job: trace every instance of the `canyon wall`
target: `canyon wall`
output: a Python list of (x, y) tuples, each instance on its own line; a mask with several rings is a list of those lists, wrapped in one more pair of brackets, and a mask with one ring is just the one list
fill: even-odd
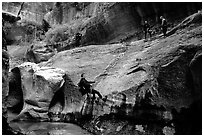
[[(196, 12), (201, 9), (201, 3), (198, 2), (196, 3), (187, 2), (183, 3), (175, 3), (167, 2), (163, 3), (157, 2), (150, 3), (146, 2), (93, 2), (66, 2), (46, 3), (40, 2), (36, 3), (26, 2), (22, 11), (20, 15), (23, 21), (24, 19), (35, 22), (38, 24), (42, 24), (42, 19), (45, 18), (53, 28), (51, 30), (46, 36), (46, 40), (49, 44), (51, 39), (55, 39), (51, 43), (65, 41), (70, 41), (77, 32), (82, 33), (82, 45), (109, 43), (115, 42), (119, 42), (124, 39), (126, 39), (130, 35), (135, 36), (140, 40), (143, 36), (143, 32), (142, 27), (144, 20), (149, 21), (153, 31), (155, 32), (158, 31), (159, 25), (159, 18), (162, 14), (167, 20), (170, 28), (176, 25), (178, 21), (182, 20), (182, 19), (191, 14)], [(20, 3), (9, 6), (8, 3), (3, 3), (3, 10), (11, 12), (16, 15), (19, 10)]]
[[(201, 8), (201, 3), (137, 3), (139, 2), (134, 3), (128, 2), (130, 3), (114, 3), (86, 3), (88, 4), (80, 3), (74, 4), (72, 3), (67, 5), (65, 4), (60, 4), (67, 7), (65, 8), (60, 8), (63, 16), (60, 17), (61, 22), (57, 24), (70, 24), (71, 27), (73, 23), (77, 24), (74, 28), (68, 27), (65, 29), (70, 29), (73, 31), (65, 33), (70, 36), (66, 39), (72, 38), (70, 37), (78, 32), (82, 33), (83, 37), (82, 38), (82, 45), (95, 44), (99, 44), (109, 42), (117, 42), (123, 39), (129, 35), (137, 35), (137, 39), (141, 39), (143, 35), (142, 27), (144, 20), (148, 20), (153, 28), (152, 29), (156, 31), (160, 23), (158, 18), (162, 15), (167, 19), (168, 23), (171, 27), (175, 26), (178, 21), (183, 19), (187, 16), (195, 12)], [(55, 8), (50, 15), (55, 22), (49, 22), (54, 25), (57, 23), (57, 18), (53, 17)]]

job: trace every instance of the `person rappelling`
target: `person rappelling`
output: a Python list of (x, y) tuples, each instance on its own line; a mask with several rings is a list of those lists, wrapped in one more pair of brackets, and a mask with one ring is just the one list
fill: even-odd
[(91, 94), (93, 95), (93, 99), (95, 99), (95, 95), (97, 94), (99, 98), (103, 99), (102, 98), (102, 96), (98, 91), (94, 90), (91, 84), (95, 83), (95, 81), (87, 81), (85, 77), (85, 75), (84, 73), (81, 74), (81, 78), (78, 84), (78, 85), (80, 89), (78, 90), (82, 93), (82, 97), (83, 96), (86, 94), (88, 98), (90, 93)]

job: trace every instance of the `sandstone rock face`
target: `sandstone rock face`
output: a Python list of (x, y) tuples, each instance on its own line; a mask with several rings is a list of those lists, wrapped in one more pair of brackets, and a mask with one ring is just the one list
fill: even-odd
[[(119, 42), (124, 39), (126, 39), (129, 35), (133, 36), (137, 36), (137, 39), (141, 39), (143, 37), (142, 28), (141, 26), (144, 22), (144, 20), (148, 20), (152, 26), (156, 26), (154, 29), (159, 26), (154, 24), (160, 24), (159, 20), (159, 16), (163, 15), (167, 18), (168, 22), (171, 27), (176, 25), (175, 20), (183, 18), (201, 9), (202, 6), (201, 3), (145, 3), (135, 2), (133, 3), (125, 2), (72, 2), (64, 3), (60, 2), (52, 3), (31, 3), (27, 2), (29, 3), (25, 3), (25, 10), (22, 10), (22, 18), (27, 18), (35, 22), (41, 22), (44, 14), (46, 17), (49, 13), (48, 17), (50, 21), (48, 21), (53, 28), (46, 36), (46, 41), (50, 42), (53, 37), (58, 37), (62, 40), (53, 40), (56, 42), (67, 41), (71, 40), (72, 36), (79, 32), (83, 34), (82, 43), (83, 45), (98, 44), (103, 44), (109, 42)], [(27, 28), (19, 27), (15, 26), (13, 30), (15, 29), (15, 33), (11, 32), (12, 33), (11, 38), (17, 37), (21, 39), (26, 41), (25, 35), (21, 34), (26, 32)], [(14, 13), (16, 13), (11, 9), (15, 8), (7, 6), (7, 3), (4, 3), (4, 9)], [(53, 8), (50, 14), (49, 12), (49, 8)], [(27, 13), (28, 14), (23, 16), (23, 14)], [(62, 27), (64, 31), (62, 33)], [(55, 34), (58, 35), (60, 36), (55, 36)], [(34, 14), (37, 12), (39, 14)]]
[(59, 69), (51, 68), (46, 67), (40, 68), (34, 63), (27, 62), (13, 69), (19, 69), (19, 70), (21, 77), (21, 86), (23, 94), (23, 107), (21, 111), (17, 117), (14, 119), (27, 119), (44, 120), (48, 120), (48, 111), (53, 97), (58, 90), (62, 87), (64, 83), (64, 79), (63, 78), (65, 74), (64, 70)]
[[(82, 40), (82, 45), (99, 44), (120, 42), (121, 41), (129, 39), (136, 36), (136, 39), (141, 39), (143, 36), (142, 24), (144, 23), (144, 20), (148, 20), (153, 27), (152, 30), (157, 33), (160, 23), (159, 18), (162, 14), (166, 18), (170, 27), (173, 27), (178, 24), (175, 20), (184, 18), (189, 15), (196, 12), (201, 9), (201, 3), (165, 3), (141, 3), (137, 2), (133, 3), (126, 3), (122, 2), (118, 3), (112, 2), (99, 3), (95, 2), (96, 3), (76, 3), (78, 4), (71, 3), (61, 4), (63, 11), (62, 24), (64, 25), (57, 26), (50, 30), (46, 35), (46, 41), (52, 43), (51, 39), (55, 42), (66, 41), (70, 41), (75, 34), (79, 32), (83, 35)], [(54, 11), (50, 14), (50, 18), (54, 18), (52, 19), (55, 20)], [(62, 39), (56, 38), (55, 34)], [(54, 25), (54, 21), (49, 22)]]
[[(178, 29), (175, 33), (168, 37), (164, 38), (158, 36), (157, 39), (153, 39), (149, 41), (134, 41), (127, 43), (104, 45), (93, 45), (80, 48), (76, 48), (72, 50), (60, 52), (47, 62), (40, 64), (43, 66), (47, 66), (58, 67), (65, 70), (69, 73), (71, 79), (75, 85), (78, 83), (81, 73), (85, 73), (88, 80), (95, 80), (94, 89), (100, 92), (106, 99), (106, 101), (104, 101), (97, 99), (93, 102), (91, 98), (87, 98), (82, 109), (82, 115), (90, 114), (97, 118), (111, 114), (115, 114), (124, 117), (130, 117), (133, 119), (147, 121), (166, 121), (167, 123), (177, 117), (172, 111), (181, 112), (183, 113), (185, 109), (190, 109), (200, 113), (200, 109), (199, 105), (193, 109), (192, 105), (197, 100), (193, 97), (194, 91), (198, 91), (197, 95), (201, 94), (200, 86), (201, 78), (196, 75), (200, 75), (202, 66), (200, 62), (201, 57), (200, 52), (202, 48), (202, 33), (200, 24), (193, 24), (193, 21), (187, 25), (185, 29)], [(184, 116), (188, 117), (189, 112), (185, 115), (181, 114), (180, 117)], [(184, 133), (181, 130), (177, 133)], [(199, 89), (195, 89), (196, 86)]]
[[(42, 120), (61, 121), (71, 121), (75, 122), (81, 118), (86, 118), (90, 115), (99, 134), (107, 134), (111, 133), (108, 129), (104, 129), (101, 125), (108, 125), (105, 118), (127, 119), (135, 124), (134, 130), (144, 133), (147, 126), (142, 123), (154, 123), (161, 122), (163, 127), (158, 127), (163, 134), (175, 134), (174, 123), (176, 127), (176, 133), (180, 134), (184, 133), (193, 133), (200, 134), (201, 122), (201, 104), (202, 62), (202, 50), (201, 11), (185, 20), (169, 33), (169, 36), (164, 38), (159, 35), (150, 40), (145, 40), (133, 41), (126, 43), (103, 45), (93, 45), (60, 52), (54, 56), (49, 61), (38, 64), (39, 66), (33, 63), (26, 63), (19, 66), (12, 73), (20, 73), (23, 96), (23, 106), (22, 110), (16, 119), (29, 119)], [(94, 99), (91, 97), (82, 97), (77, 86), (76, 86), (80, 79), (81, 73), (86, 73), (86, 80), (95, 80), (94, 89), (100, 92), (104, 96), (103, 100), (98, 98)], [(146, 17), (146, 13), (142, 12), (141, 7), (146, 7), (141, 5), (136, 8), (140, 17)], [(114, 4), (110, 6), (110, 10), (115, 9), (123, 9), (123, 5)], [(115, 124), (118, 127), (111, 127), (118, 132), (122, 131), (123, 126)], [(93, 25), (93, 28), (89, 28), (91, 33), (95, 25), (86, 23), (88, 24), (81, 24), (85, 26)], [(120, 30), (113, 33), (117, 36), (123, 27), (115, 28)], [(11, 108), (20, 102), (11, 101)], [(106, 17), (97, 16), (98, 19), (103, 21)], [(109, 33), (109, 38), (114, 39), (113, 34)], [(92, 35), (97, 37), (102, 33), (97, 34), (93, 33)], [(20, 92), (20, 90), (9, 90), (12, 92)], [(118, 17), (127, 17), (125, 13)], [(130, 26), (126, 26), (123, 30), (128, 30)], [(140, 121), (142, 124), (138, 125), (135, 121)], [(197, 130), (196, 122), (200, 123)], [(192, 116), (193, 120), (186, 121)], [(15, 79), (20, 79), (15, 74)], [(182, 130), (188, 128), (188, 132)], [(17, 83), (14, 80), (10, 83)], [(101, 123), (104, 117), (105, 122)], [(77, 24), (74, 28), (77, 30)], [(91, 122), (86, 125), (90, 126)], [(112, 21), (118, 21), (113, 19), (109, 23)], [(87, 36), (89, 32), (85, 32)], [(115, 8), (113, 6), (120, 6)], [(94, 21), (95, 19), (89, 19)]]
[[(73, 50), (61, 52), (55, 56), (50, 60), (42, 65), (62, 68), (63, 69), (68, 71), (73, 82), (76, 85), (80, 78), (80, 74), (84, 72), (87, 76), (87, 79), (96, 81), (94, 88), (104, 95), (108, 95), (112, 93), (125, 93), (127, 97), (127, 102), (133, 105), (137, 102), (136, 98), (137, 94), (141, 98), (145, 98), (145, 94), (150, 92), (153, 96), (152, 104), (156, 103), (158, 105), (164, 105), (165, 107), (169, 107), (173, 106), (177, 108), (184, 107), (188, 107), (191, 101), (191, 89), (186, 86), (187, 81), (186, 78), (189, 72), (189, 65), (194, 55), (201, 47), (200, 35), (201, 35), (200, 29), (199, 27), (193, 30), (189, 30), (187, 35), (177, 33), (168, 38), (164, 39), (160, 38), (149, 42), (140, 41), (129, 43), (129, 45), (119, 44), (91, 46), (73, 49)], [(195, 32), (199, 39), (194, 43), (194, 38), (191, 38)], [(186, 39), (187, 37), (188, 41), (182, 41), (182, 44), (178, 44), (181, 39)]]

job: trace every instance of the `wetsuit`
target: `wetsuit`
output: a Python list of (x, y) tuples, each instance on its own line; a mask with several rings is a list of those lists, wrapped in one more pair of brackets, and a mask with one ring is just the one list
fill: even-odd
[(93, 94), (93, 98), (95, 98), (95, 94), (96, 94), (100, 97), (98, 98), (102, 98), (102, 95), (97, 91), (93, 89), (91, 91), (91, 85), (89, 84), (94, 83), (96, 82), (88, 81), (84, 78), (81, 78), (80, 82), (78, 84), (79, 88), (80, 86), (80, 91), (82, 94), (83, 95), (90, 93)]
[(147, 23), (145, 23), (143, 27), (145, 34), (145, 38), (146, 40), (147, 31), (149, 34), (151, 39), (150, 25)]
[(162, 31), (164, 35), (165, 36), (166, 36), (167, 28), (167, 23), (166, 19), (163, 18), (162, 21), (162, 25), (161, 23), (162, 27)]
[(51, 29), (51, 27), (48, 22), (44, 19), (43, 18), (42, 24), (43, 30), (45, 34), (49, 29), (50, 27)]
[(78, 33), (77, 33), (75, 37), (76, 46), (77, 48), (80, 44), (80, 40), (81, 41), (82, 34)]

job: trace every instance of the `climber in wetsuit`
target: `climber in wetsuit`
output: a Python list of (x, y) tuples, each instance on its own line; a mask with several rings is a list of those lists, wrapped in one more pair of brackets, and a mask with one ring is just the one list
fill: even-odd
[(166, 19), (162, 16), (160, 17), (161, 21), (161, 25), (162, 31), (164, 36), (168, 36), (166, 35), (167, 29), (167, 23)]
[(148, 32), (149, 34), (151, 39), (151, 35), (150, 26), (146, 20), (144, 23), (143, 30), (144, 28), (145, 38), (145, 40)]
[(75, 42), (76, 46), (75, 44), (76, 47), (80, 46), (81, 42), (81, 40), (82, 34), (80, 33), (76, 33), (75, 38)]
[(45, 34), (51, 27), (49, 23), (44, 19), (43, 18), (42, 23), (43, 33)]
[(87, 96), (89, 96), (88, 93), (89, 93), (93, 94), (93, 98), (95, 98), (95, 94), (97, 94), (99, 97), (100, 98), (102, 99), (102, 95), (97, 91), (92, 88), (91, 84), (96, 82), (92, 81), (87, 81), (85, 78), (84, 73), (81, 74), (81, 79), (79, 83), (78, 84), (78, 85), (80, 89), (79, 89), (82, 94), (83, 95), (87, 94)]

